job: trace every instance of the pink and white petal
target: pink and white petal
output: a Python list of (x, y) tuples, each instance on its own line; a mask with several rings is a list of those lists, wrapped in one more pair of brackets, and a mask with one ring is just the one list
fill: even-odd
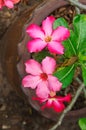
[(44, 73), (51, 74), (53, 73), (56, 67), (56, 61), (54, 60), (55, 59), (47, 56), (44, 60), (43, 58), (41, 65), (42, 63), (42, 69)]
[(70, 102), (71, 100), (71, 94), (69, 94), (63, 97), (57, 97), (58, 99), (58, 101), (63, 102)]
[(43, 110), (46, 108), (52, 108), (52, 100), (49, 100), (45, 102), (45, 104), (40, 108)]
[(61, 102), (59, 102), (56, 100), (54, 100), (52, 104), (53, 109), (57, 112), (61, 112), (65, 109), (65, 105)]
[(48, 46), (48, 50), (52, 53), (57, 54), (61, 54), (59, 55), (64, 54), (64, 48), (61, 42), (53, 41), (51, 42), (46, 46)]
[(49, 97), (47, 96), (51, 93), (50, 92), (48, 88), (48, 82), (43, 82), (43, 81), (39, 83), (37, 87), (36, 92), (37, 96), (43, 99), (45, 99)]
[(36, 24), (32, 24), (28, 26), (26, 30), (27, 33), (33, 38), (37, 38), (44, 39), (44, 33), (42, 29), (37, 25)]
[(47, 43), (43, 41), (40, 39), (34, 39), (36, 40), (29, 41), (27, 44), (27, 48), (30, 53), (34, 52), (38, 52), (45, 48), (47, 44)]
[(2, 9), (3, 5), (0, 4), (0, 11)]
[(25, 68), (27, 73), (29, 73), (33, 75), (40, 75), (41, 72), (42, 74), (42, 68), (40, 63), (32, 59), (28, 60), (25, 64), (25, 67), (27, 68)]
[(62, 26), (59, 26), (58, 28), (53, 31), (52, 36), (52, 40), (57, 40), (59, 42), (66, 40), (68, 37), (69, 39), (70, 33), (70, 31), (66, 28)]
[(6, 0), (4, 1), (6, 6), (9, 8), (13, 8), (14, 6), (13, 2), (10, 0)]
[(55, 92), (56, 91), (60, 91), (62, 86), (62, 83), (55, 77), (51, 75), (49, 75), (48, 78), (48, 82), (49, 88), (50, 90)]
[(52, 34), (53, 24), (54, 20), (55, 22), (55, 18), (52, 16), (50, 16), (46, 18), (42, 23), (42, 28), (44, 31), (46, 36), (50, 36)]
[(47, 102), (47, 107), (50, 108), (52, 107), (53, 100), (52, 99), (48, 99)]
[(26, 87), (34, 89), (37, 87), (38, 83), (42, 82), (41, 81), (39, 77), (40, 76), (36, 76), (28, 75), (24, 77), (22, 81), (22, 85), (25, 87)]

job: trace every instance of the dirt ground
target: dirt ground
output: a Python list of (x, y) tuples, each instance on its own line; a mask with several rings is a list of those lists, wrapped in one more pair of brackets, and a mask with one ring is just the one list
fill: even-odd
[[(13, 89), (9, 82), (7, 81), (6, 74), (5, 75), (3, 68), (2, 70), (1, 61), (0, 64), (0, 130), (48, 130), (55, 122), (52, 121), (43, 117), (28, 104), (22, 99), (16, 93)], [(32, 6), (36, 3), (40, 2), (42, 0), (29, 0), (28, 2), (28, 6), (21, 4), (18, 5), (18, 10), (16, 6), (15, 10), (10, 10), (4, 7), (2, 11), (0, 11), (0, 39), (2, 39), (4, 34), (6, 33), (6, 31), (10, 25), (13, 19), (17, 17), (22, 11)], [(75, 128), (74, 123), (73, 121), (73, 124), (67, 123), (63, 123), (63, 125), (57, 129), (60, 130), (69, 130), (70, 127), (70, 129), (71, 130), (79, 130), (79, 127)], [(70, 126), (70, 124), (71, 125), (71, 129)]]

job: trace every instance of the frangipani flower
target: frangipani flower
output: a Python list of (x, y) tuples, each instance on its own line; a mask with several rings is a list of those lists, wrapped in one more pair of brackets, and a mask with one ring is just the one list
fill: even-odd
[(29, 60), (25, 63), (26, 67), (26, 71), (28, 74), (28, 75), (24, 77), (22, 81), (22, 85), (25, 87), (28, 87), (34, 89), (36, 88), (36, 93), (38, 97), (43, 98), (47, 98), (51, 90), (52, 91), (59, 91), (61, 89), (62, 83), (60, 83), (58, 79), (52, 75), (56, 67), (56, 62), (53, 58), (49, 57), (46, 57), (46, 58), (42, 60), (41, 64), (36, 61), (32, 59)]
[(9, 8), (13, 8), (15, 6), (13, 5), (17, 3), (21, 0), (0, 0), (0, 8), (1, 10), (3, 6), (7, 6)]
[(71, 100), (71, 95), (69, 94), (63, 97), (61, 96), (56, 96), (56, 92), (53, 92), (51, 91), (49, 96), (48, 97), (43, 99), (44, 98), (40, 98), (36, 97), (37, 98), (33, 97), (33, 100), (36, 100), (41, 101), (39, 102), (44, 104), (41, 108), (42, 110), (46, 108), (53, 108), (54, 110), (54, 111), (58, 112), (62, 112), (65, 108), (64, 102), (70, 102)]
[(42, 50), (47, 46), (48, 50), (52, 53), (59, 54), (63, 54), (64, 52), (64, 48), (62, 44), (62, 41), (67, 40), (65, 39), (69, 38), (70, 34), (69, 30), (66, 28), (62, 26), (57, 27), (54, 31), (53, 28), (53, 24), (55, 20), (56, 19), (52, 16), (48, 17), (42, 22), (42, 27), (39, 26), (35, 24), (30, 24), (32, 25), (28, 26), (26, 31), (33, 39), (34, 37), (34, 39), (28, 42), (27, 47), (29, 51), (29, 52), (33, 53), (31, 52), (38, 52)]

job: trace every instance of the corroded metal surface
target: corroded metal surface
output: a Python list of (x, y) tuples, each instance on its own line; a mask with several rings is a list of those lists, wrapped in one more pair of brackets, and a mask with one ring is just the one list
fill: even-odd
[(23, 94), (19, 86), (20, 86), (21, 82), (20, 84), (20, 79), (19, 75), (17, 71), (17, 67), (16, 67), (18, 60), (17, 44), (18, 44), (21, 38), (22, 32), (23, 27), (25, 23), (28, 19), (31, 14), (31, 13), (37, 5), (36, 5), (30, 9), (26, 10), (22, 15), (21, 13), (21, 16), (15, 20), (13, 24), (11, 25), (2, 39), (0, 43), (0, 61), (1, 59), (3, 69), (9, 81), (14, 89), (21, 95)]

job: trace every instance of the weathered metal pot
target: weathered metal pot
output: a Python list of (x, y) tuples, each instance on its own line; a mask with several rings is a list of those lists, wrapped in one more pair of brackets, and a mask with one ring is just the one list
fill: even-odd
[[(56, 114), (56, 113), (50, 110), (48, 110), (40, 111), (40, 106), (38, 102), (32, 100), (32, 95), (34, 95), (34, 91), (24, 88), (21, 85), (21, 80), (22, 78), (25, 74), (24, 65), (24, 61), (30, 57), (30, 55), (27, 51), (26, 46), (26, 44), (29, 39), (29, 38), (25, 32), (25, 30), (24, 30), (26, 26), (32, 23), (35, 23), (39, 25), (41, 24), (42, 20), (52, 13), (54, 10), (64, 6), (69, 5), (69, 3), (64, 0), (51, 0), (47, 1), (47, 0), (32, 9), (30, 9), (24, 12), (9, 28), (4, 36), (1, 41), (1, 46), (0, 50), (1, 55), (0, 56), (5, 73), (6, 74), (8, 79), (11, 84), (12, 87), (16, 90), (18, 94), (25, 98), (31, 105), (32, 107), (38, 111), (43, 115), (48, 118), (50, 119), (57, 120), (60, 114)], [(72, 118), (72, 122), (77, 121), (78, 119), (78, 118), (86, 116), (86, 107), (76, 111), (72, 111), (67, 114), (65, 118), (65, 120), (68, 119), (68, 122), (71, 122), (70, 118), (71, 120)], [(86, 4), (86, 2), (85, 0), (81, 0), (82, 3)], [(23, 29), (23, 34), (22, 32)], [(22, 35), (22, 39), (21, 37)]]

